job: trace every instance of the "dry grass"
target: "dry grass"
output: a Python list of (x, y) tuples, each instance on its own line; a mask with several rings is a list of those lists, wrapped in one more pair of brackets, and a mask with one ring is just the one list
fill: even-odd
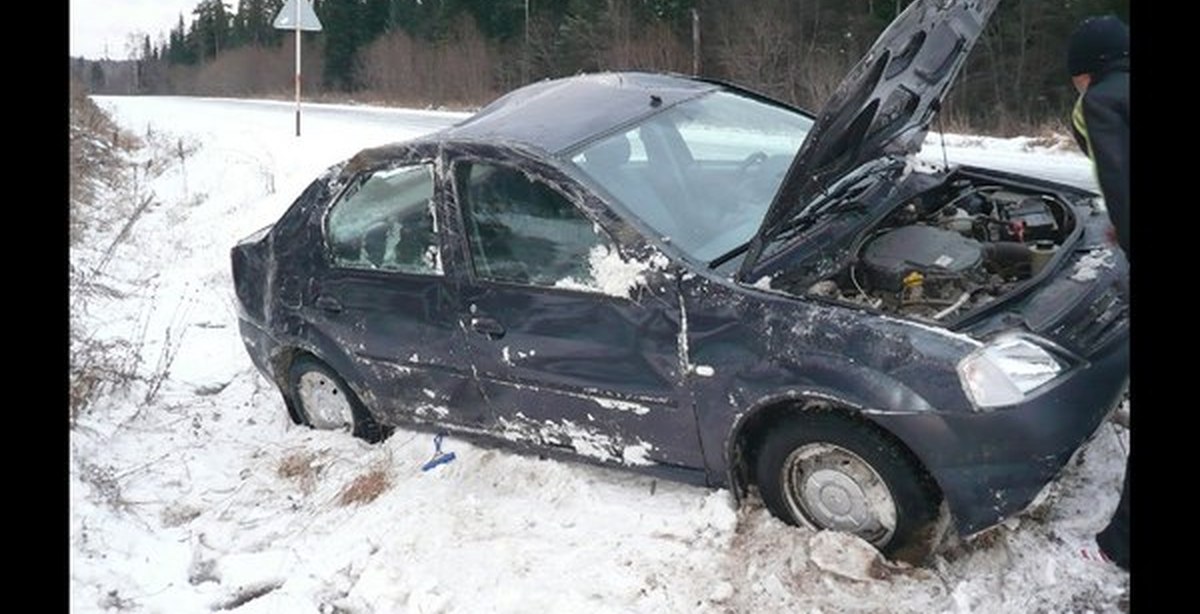
[[(80, 416), (84, 414), (94, 400), (105, 394), (127, 389), (137, 379), (136, 368), (138, 363), (137, 346), (124, 340), (105, 341), (89, 337), (81, 327), (73, 325), (70, 332), (69, 405), (69, 423), (73, 428)], [(75, 283), (73, 278), (71, 286), (73, 300), (88, 300), (96, 287), (85, 283)]]
[[(112, 193), (127, 191), (133, 167), (128, 157), (140, 144), (139, 139), (121, 131), (115, 122), (88, 97), (88, 92), (77, 80), (71, 79), (69, 96), (69, 209), (70, 213), (69, 240), (72, 247), (94, 240), (93, 231), (108, 228), (111, 223), (126, 216), (127, 212), (120, 207), (109, 206)], [(136, 348), (124, 341), (97, 339), (83, 324), (81, 318), (91, 300), (120, 298), (120, 293), (103, 284), (91, 271), (72, 262), (69, 283), (72, 307), (70, 330), (69, 420), (72, 427), (94, 399), (108, 392), (123, 388), (136, 379), (135, 370), (138, 360)]]
[(73, 426), (94, 397), (103, 380), (99, 372), (87, 369), (72, 369), (69, 385), (69, 422)]
[(93, 500), (116, 511), (123, 511), (129, 509), (130, 503), (124, 498), (118, 475), (113, 467), (105, 465), (100, 465), (80, 460), (79, 467), (80, 479), (92, 489)]
[(169, 139), (148, 129), (144, 137), (121, 130), (111, 117), (88, 97), (88, 92), (78, 81), (70, 81), (70, 244), (84, 255), (78, 260), (72, 258), (69, 282), (72, 308), (70, 326), (69, 419), (72, 428), (96, 398), (127, 389), (133, 382), (146, 380), (151, 386), (143, 402), (148, 405), (168, 372), (182, 335), (171, 329), (157, 368), (148, 379), (138, 376), (145, 330), (139, 340), (97, 338), (87, 314), (101, 312), (107, 302), (126, 298), (124, 293), (113, 288), (103, 271), (120, 247), (132, 238), (134, 224), (157, 201), (148, 183), (195, 152), (198, 144), (184, 139)]
[(296, 482), (304, 493), (311, 493), (315, 486), (316, 481), (325, 466), (318, 462), (318, 455), (308, 451), (292, 452), (282, 460), (277, 469), (277, 475), (282, 478)]
[(1031, 151), (1037, 148), (1058, 149), (1071, 149), (1077, 147), (1071, 135), (1070, 129), (1066, 123), (1060, 119), (1045, 121), (1037, 125), (1028, 127), (1027, 133), (1033, 137), (1025, 144), (1024, 150)]
[[(89, 231), (104, 224), (97, 197), (102, 191), (111, 189), (122, 180), (124, 162), (108, 139), (118, 135), (106, 116), (82, 93), (73, 89), (71, 103), (70, 209), (69, 240), (72, 246), (82, 243)], [(111, 297), (114, 291), (92, 279), (91, 275), (72, 262), (70, 270), (70, 286), (72, 309), (70, 328), (69, 420), (72, 427), (94, 399), (101, 395), (104, 390), (126, 385), (133, 379), (137, 358), (126, 342), (97, 339), (80, 323), (80, 315), (86, 311), (85, 304), (94, 296)]]
[(177, 502), (166, 506), (160, 513), (160, 521), (164, 527), (177, 527), (185, 525), (197, 518), (202, 514), (202, 510), (196, 507), (182, 503)]
[[(360, 50), (356, 72), (363, 88), (371, 97), (406, 106), (427, 106), (458, 108), (469, 108), (488, 103), (503, 92), (495, 86), (495, 77), (502, 63), (500, 50), (489, 46), (470, 18), (455, 23), (446, 41), (434, 44), (415, 39), (401, 30), (382, 36)], [(445, 75), (456, 75), (448, 80)]]
[(130, 598), (126, 598), (122, 597), (118, 590), (114, 589), (109, 591), (99, 602), (99, 605), (107, 611), (115, 611), (120, 612), (127, 611), (131, 611), (137, 608), (137, 602)]
[(135, 138), (122, 132), (112, 119), (89, 98), (87, 90), (75, 79), (70, 82), (69, 117), (69, 140), (70, 162), (69, 166), (70, 242), (76, 244), (87, 229), (95, 224), (97, 200), (103, 191), (118, 189), (126, 180), (126, 174), (129, 167), (126, 157), (138, 144)]
[(1001, 525), (990, 528), (967, 539), (960, 538), (952, 535), (948, 537), (948, 543), (940, 550), (940, 554), (950, 563), (964, 558), (975, 552), (1002, 549), (1007, 552), (1008, 537), (1010, 530)]
[(351, 481), (342, 491), (339, 497), (339, 505), (346, 506), (353, 504), (364, 504), (372, 502), (376, 499), (391, 486), (391, 475), (384, 467), (375, 467)]
[[(344, 486), (336, 497), (337, 503), (341, 506), (348, 506), (352, 504), (366, 504), (372, 502), (392, 486), (392, 477), (388, 468), (389, 462), (376, 462)], [(328, 463), (318, 453), (306, 450), (299, 450), (287, 454), (280, 462), (275, 473), (283, 479), (295, 482), (306, 495), (313, 492), (318, 481), (322, 476)]]

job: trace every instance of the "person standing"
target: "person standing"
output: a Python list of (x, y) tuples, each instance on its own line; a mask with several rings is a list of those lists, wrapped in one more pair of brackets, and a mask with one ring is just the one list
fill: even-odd
[[(1079, 96), (1075, 104), (1071, 122), (1074, 135), (1081, 148), (1091, 158), (1111, 222), (1116, 241), (1131, 264), (1130, 216), (1129, 32), (1127, 26), (1113, 15), (1088, 18), (1080, 23), (1070, 38), (1067, 56), (1068, 69)], [(1109, 523), (1096, 537), (1097, 544), (1104, 555), (1125, 570), (1130, 570), (1130, 506), (1129, 470), (1132, 455), (1128, 459), (1119, 503)]]
[(1109, 15), (1085, 19), (1076, 29), (1069, 40), (1067, 62), (1072, 81), (1079, 94), (1072, 115), (1073, 133), (1082, 150), (1092, 159), (1109, 216), (1115, 229), (1116, 239), (1128, 258), (1130, 254), (1129, 232), (1130, 170), (1129, 141), (1130, 132), (1129, 113), (1129, 34), (1127, 26), (1116, 17)]

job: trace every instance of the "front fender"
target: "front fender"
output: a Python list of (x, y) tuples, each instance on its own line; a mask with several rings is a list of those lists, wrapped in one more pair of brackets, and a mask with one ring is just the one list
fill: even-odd
[(805, 401), (823, 401), (846, 410), (861, 414), (869, 419), (876, 414), (913, 414), (930, 412), (934, 409), (926, 399), (904, 383), (879, 371), (856, 364), (852, 359), (828, 354), (810, 354), (796, 362), (767, 359), (738, 372), (725, 375), (718, 372), (707, 378), (693, 378), (697, 416), (710, 479), (715, 487), (734, 486), (730, 476), (736, 471), (737, 447), (743, 428), (764, 412)]

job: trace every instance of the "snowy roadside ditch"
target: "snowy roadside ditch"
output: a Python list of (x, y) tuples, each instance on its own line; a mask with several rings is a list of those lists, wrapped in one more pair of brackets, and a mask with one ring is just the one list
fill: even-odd
[[(1116, 505), (1128, 431), (1107, 424), (1075, 460), (1043, 506), (1018, 521), (949, 548), (929, 569), (891, 566), (855, 537), (783, 526), (752, 497), (736, 510), (728, 492), (674, 484), (608, 468), (536, 458), (447, 437), (442, 449), (455, 452), (456, 460), (422, 472), (435, 450), (431, 434), (402, 430), (374, 447), (340, 433), (317, 432), (290, 424), (276, 389), (254, 370), (241, 343), (232, 304), (227, 250), (237, 240), (272, 221), (320, 170), (360, 148), (432, 128), (394, 112), (395, 135), (381, 136), (377, 119), (361, 123), (349, 110), (325, 117), (314, 111), (303, 142), (290, 136), (288, 109), (280, 106), (278, 122), (260, 105), (171, 98), (103, 99), (127, 131), (196, 143), (182, 167), (171, 166), (145, 183), (157, 204), (147, 207), (93, 279), (100, 291), (72, 296), (72, 323), (93, 339), (126, 345), (134, 376), (124, 388), (105, 388), (77, 418), (70, 433), (70, 596), (72, 612), (193, 612), (685, 612), (705, 611), (900, 612), (1116, 611), (1128, 588), (1128, 575), (1079, 555)], [(118, 224), (71, 249), (72, 267), (93, 271), (121, 229)], [(638, 279), (631, 262), (599, 287), (625, 297)], [(592, 266), (608, 271), (603, 253)]]

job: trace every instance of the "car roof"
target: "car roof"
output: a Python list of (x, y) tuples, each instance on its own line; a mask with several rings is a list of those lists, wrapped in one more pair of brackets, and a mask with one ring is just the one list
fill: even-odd
[(430, 136), (432, 139), (483, 142), (506, 142), (526, 145), (554, 154), (559, 153), (589, 139), (678, 103), (721, 88), (716, 84), (677, 75), (634, 72), (612, 72), (580, 75), (535, 83), (513, 91), (494, 101), (466, 120)]

